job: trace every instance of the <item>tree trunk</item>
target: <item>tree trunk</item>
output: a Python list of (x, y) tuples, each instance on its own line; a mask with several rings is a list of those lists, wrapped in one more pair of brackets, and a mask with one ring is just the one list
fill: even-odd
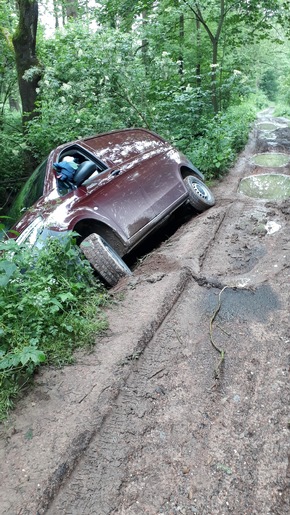
[[(35, 0), (17, 0), (19, 12), (19, 23), (13, 38), (13, 45), (14, 47), (19, 89), (22, 106), (22, 115), (23, 125), (27, 121), (33, 118), (36, 114), (34, 111), (37, 97), (37, 88), (41, 75), (39, 64), (36, 54), (36, 39), (38, 16), (38, 2)], [(24, 73), (29, 74), (30, 77), (24, 78)]]
[(200, 22), (198, 18), (196, 16), (196, 84), (197, 88), (201, 88), (201, 41), (200, 26)]
[(182, 77), (184, 73), (184, 59), (183, 55), (184, 37), (184, 16), (182, 12), (179, 17), (179, 64), (179, 73)]
[(219, 110), (219, 104), (217, 94), (217, 75), (216, 68), (218, 64), (218, 48), (221, 34), (224, 22), (228, 11), (226, 11), (225, 6), (225, 0), (219, 0), (219, 9), (220, 9), (217, 21), (217, 26), (214, 34), (203, 16), (202, 10), (202, 2), (194, 2), (191, 6), (187, 0), (182, 0), (190, 9), (194, 14), (196, 18), (197, 22), (197, 28), (202, 25), (208, 35), (210, 41), (212, 46), (212, 66), (211, 81), (212, 103), (213, 109), (215, 114), (217, 114)]
[(18, 100), (11, 96), (9, 96), (9, 105), (10, 111), (17, 110), (15, 111), (20, 111), (20, 106)]
[(218, 54), (218, 40), (215, 38), (213, 38), (212, 43), (213, 50), (212, 65), (211, 81), (212, 93), (212, 103), (215, 115), (216, 114), (217, 114), (219, 110), (218, 98), (217, 93), (217, 72), (216, 68), (218, 63), (217, 64)]
[(53, 0), (53, 7), (55, 23), (55, 27), (56, 29), (59, 28), (59, 10), (57, 2), (57, 0)]
[(78, 4), (77, 0), (66, 0), (66, 11), (68, 20), (77, 19), (78, 17)]
[[(148, 63), (148, 40), (147, 38), (143, 38), (142, 41), (142, 48), (141, 46), (142, 54), (142, 60), (146, 71), (147, 71)], [(144, 29), (146, 29), (148, 13), (144, 9), (142, 12), (142, 25)]]

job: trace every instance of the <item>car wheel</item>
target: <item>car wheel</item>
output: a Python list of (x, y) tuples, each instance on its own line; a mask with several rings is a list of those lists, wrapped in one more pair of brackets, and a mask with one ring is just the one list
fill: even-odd
[(85, 238), (80, 245), (82, 251), (94, 269), (109, 286), (114, 286), (123, 277), (131, 274), (130, 270), (122, 259), (108, 243), (99, 235), (95, 233), (93, 233)]
[(194, 176), (188, 176), (184, 179), (184, 183), (187, 189), (189, 196), (188, 200), (190, 204), (196, 211), (200, 213), (211, 207), (215, 204), (215, 199), (213, 194), (210, 190), (201, 180)]

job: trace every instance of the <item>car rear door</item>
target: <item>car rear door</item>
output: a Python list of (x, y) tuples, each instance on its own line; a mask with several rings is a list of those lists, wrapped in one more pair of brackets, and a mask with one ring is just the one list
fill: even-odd
[(147, 199), (148, 207), (158, 216), (171, 210), (177, 205), (182, 202), (182, 200), (187, 194), (181, 177), (179, 168), (180, 158), (178, 152), (172, 149), (162, 154), (154, 155), (143, 161), (139, 168), (139, 182), (142, 187), (143, 192)]

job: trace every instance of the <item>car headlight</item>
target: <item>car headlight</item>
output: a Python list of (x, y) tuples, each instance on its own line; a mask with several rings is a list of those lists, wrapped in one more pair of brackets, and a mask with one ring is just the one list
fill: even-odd
[(30, 245), (34, 245), (36, 242), (39, 235), (43, 229), (44, 227), (43, 219), (39, 216), (24, 230), (16, 240), (19, 245), (25, 242), (29, 243)]

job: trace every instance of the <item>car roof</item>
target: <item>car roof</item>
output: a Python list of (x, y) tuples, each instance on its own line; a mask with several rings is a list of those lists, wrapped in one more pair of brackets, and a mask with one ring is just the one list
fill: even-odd
[(140, 128), (135, 129), (123, 129), (95, 135), (77, 140), (73, 142), (62, 145), (56, 149), (60, 152), (71, 145), (79, 145), (94, 154), (109, 167), (113, 165), (119, 165), (123, 162), (153, 150), (166, 146), (168, 145), (161, 137), (146, 129)]

